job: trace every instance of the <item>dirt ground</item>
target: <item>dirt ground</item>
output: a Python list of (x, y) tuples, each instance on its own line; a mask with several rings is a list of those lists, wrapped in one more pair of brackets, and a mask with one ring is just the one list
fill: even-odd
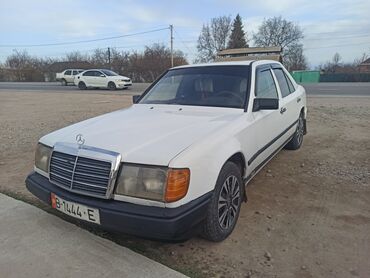
[[(183, 243), (171, 244), (140, 239), (130, 236), (113, 234), (101, 231), (93, 231), (193, 277), (370, 277), (370, 98), (362, 97), (311, 97), (309, 100), (308, 133), (304, 139), (303, 147), (298, 151), (282, 151), (252, 180), (247, 189), (249, 201), (243, 205), (238, 223), (232, 235), (222, 243), (211, 243), (197, 237)], [(0, 92), (0, 191), (34, 204), (50, 211), (26, 190), (23, 180), (33, 167), (34, 151), (38, 138), (51, 131), (81, 120), (131, 105), (131, 96), (105, 95), (68, 94)]]

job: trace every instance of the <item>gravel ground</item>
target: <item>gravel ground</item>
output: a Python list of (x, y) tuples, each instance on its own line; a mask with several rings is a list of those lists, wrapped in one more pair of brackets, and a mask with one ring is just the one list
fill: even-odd
[[(130, 236), (113, 234), (102, 231), (93, 231), (193, 277), (370, 277), (370, 139), (370, 98), (362, 97), (353, 98), (311, 97), (309, 101), (308, 133), (304, 139), (303, 147), (298, 151), (282, 151), (254, 178), (247, 188), (249, 202), (243, 205), (237, 227), (228, 239), (220, 243), (212, 243), (196, 237), (182, 244), (171, 244), (140, 239)], [(0, 92), (0, 191), (39, 206), (51, 212), (25, 189), (24, 180), (33, 167), (34, 149), (38, 138), (51, 131), (81, 120), (131, 105), (131, 97), (120, 95), (102, 95), (37, 93)]]

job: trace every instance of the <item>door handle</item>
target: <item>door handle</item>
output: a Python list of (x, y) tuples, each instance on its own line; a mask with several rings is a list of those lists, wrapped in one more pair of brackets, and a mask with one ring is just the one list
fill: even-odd
[(302, 100), (301, 99), (299, 96), (297, 99), (297, 103), (298, 103)]
[(284, 114), (282, 113), (286, 112), (287, 109), (284, 107), (283, 106), (280, 110), (280, 114)]

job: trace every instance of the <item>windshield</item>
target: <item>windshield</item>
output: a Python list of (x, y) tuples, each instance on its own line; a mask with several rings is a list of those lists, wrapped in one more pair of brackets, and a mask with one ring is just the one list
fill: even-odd
[(184, 68), (169, 70), (143, 97), (139, 103), (148, 104), (174, 104), (183, 105), (208, 106), (238, 108), (244, 108), (245, 99), (246, 99), (249, 74), (249, 66), (203, 66), (201, 67)]
[(117, 76), (118, 74), (112, 71), (108, 70), (101, 70), (105, 75), (110, 76)]

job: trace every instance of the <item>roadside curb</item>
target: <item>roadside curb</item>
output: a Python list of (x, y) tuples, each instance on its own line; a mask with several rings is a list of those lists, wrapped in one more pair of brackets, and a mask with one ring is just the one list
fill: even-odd
[(0, 193), (0, 268), (2, 277), (79, 277), (83, 276), (90, 277), (187, 277), (165, 266), (106, 239), (97, 236), (38, 208)]

